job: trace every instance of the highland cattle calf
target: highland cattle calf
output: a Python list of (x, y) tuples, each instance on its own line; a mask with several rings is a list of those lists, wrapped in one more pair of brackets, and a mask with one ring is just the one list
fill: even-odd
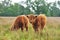
[(42, 31), (46, 23), (47, 19), (47, 17), (43, 14), (41, 14), (37, 16), (32, 25), (33, 25), (33, 27), (35, 31), (40, 31), (38, 30)]
[(23, 31), (25, 27), (27, 32), (28, 30), (28, 24), (29, 20), (28, 19), (25, 15), (20, 15), (22, 16), (17, 16), (11, 28), (11, 30), (16, 30), (20, 28), (21, 28), (22, 32)]
[(26, 16), (29, 18), (29, 22), (32, 24), (33, 28), (35, 31), (35, 32), (41, 30), (39, 31), (43, 30), (44, 27), (46, 23), (47, 17), (43, 14), (39, 14), (41, 15), (32, 15)]

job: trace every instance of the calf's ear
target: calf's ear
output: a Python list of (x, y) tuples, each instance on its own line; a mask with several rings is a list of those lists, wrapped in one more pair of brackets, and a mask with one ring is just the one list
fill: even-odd
[(29, 18), (29, 15), (27, 15), (25, 16)]

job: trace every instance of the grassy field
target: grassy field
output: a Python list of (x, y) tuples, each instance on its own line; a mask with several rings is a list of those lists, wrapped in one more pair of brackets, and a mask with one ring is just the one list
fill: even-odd
[(23, 31), (22, 33), (20, 29), (16, 31), (10, 31), (9, 28), (10, 28), (13, 21), (14, 21), (15, 17), (0, 17), (0, 40), (60, 40), (60, 17), (48, 17), (47, 19), (47, 23), (43, 31), (42, 35), (38, 34), (40, 33), (35, 33), (33, 29), (31, 24), (29, 24), (29, 31), (27, 33), (24, 29), (24, 33)]

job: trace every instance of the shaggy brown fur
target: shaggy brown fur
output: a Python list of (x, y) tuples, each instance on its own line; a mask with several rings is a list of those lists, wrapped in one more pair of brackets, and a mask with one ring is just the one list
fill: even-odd
[(47, 19), (45, 15), (43, 14), (37, 15), (39, 16), (35, 15), (32, 14), (27, 16), (29, 20), (29, 21), (32, 25), (35, 31), (36, 31), (40, 30), (38, 29), (43, 30), (44, 26), (45, 26), (46, 22)]
[(41, 14), (37, 16), (32, 25), (33, 25), (34, 30), (37, 31), (40, 29), (40, 30), (44, 30), (43, 29), (46, 23), (47, 18), (46, 17), (44, 14)]
[(22, 16), (17, 16), (17, 17), (14, 22), (11, 28), (11, 30), (16, 30), (20, 28), (21, 28), (22, 32), (23, 31), (25, 27), (27, 32), (28, 30), (28, 18), (24, 15), (20, 15)]

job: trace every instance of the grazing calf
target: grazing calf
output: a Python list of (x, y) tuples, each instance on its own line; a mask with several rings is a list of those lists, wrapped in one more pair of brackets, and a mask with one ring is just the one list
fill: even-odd
[(20, 15), (22, 16), (17, 16), (17, 17), (14, 22), (11, 28), (11, 30), (16, 30), (20, 28), (21, 28), (22, 32), (23, 31), (25, 27), (27, 32), (28, 30), (28, 21), (29, 21), (27, 17), (24, 15)]

